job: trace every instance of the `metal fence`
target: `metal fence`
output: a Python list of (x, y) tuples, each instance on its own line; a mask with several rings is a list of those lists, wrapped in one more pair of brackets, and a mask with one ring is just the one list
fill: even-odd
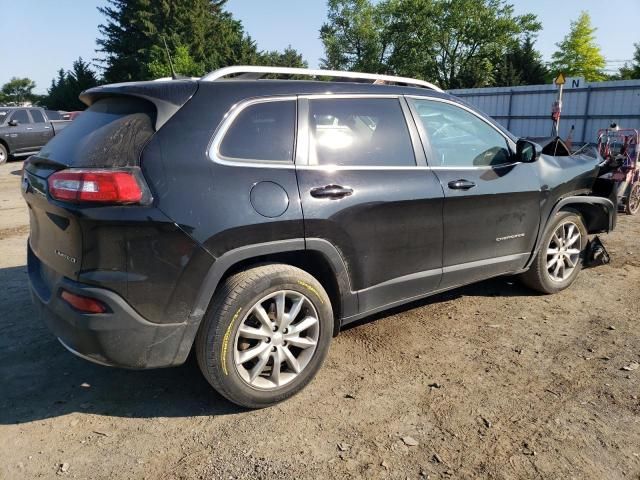
[[(562, 114), (560, 122), (560, 136), (566, 139), (572, 126), (574, 126), (573, 143), (595, 142), (598, 129), (607, 127), (614, 122), (625, 128), (640, 128), (640, 80), (598, 82), (585, 84), (583, 80), (570, 79), (564, 87)], [(551, 107), (557, 96), (557, 88), (553, 85), (538, 85), (537, 86), (505, 87), (451, 90), (448, 92), (462, 98), (494, 118), (514, 134), (518, 136), (534, 136), (539, 137), (552, 135)]]

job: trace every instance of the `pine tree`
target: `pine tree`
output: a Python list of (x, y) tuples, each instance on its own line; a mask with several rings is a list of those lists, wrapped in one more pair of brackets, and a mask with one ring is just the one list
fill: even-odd
[(553, 60), (551, 66), (553, 73), (563, 73), (568, 76), (582, 76), (588, 81), (603, 81), (606, 77), (603, 71), (606, 63), (599, 47), (595, 42), (595, 34), (596, 28), (591, 25), (591, 18), (587, 12), (582, 12), (577, 21), (571, 22), (570, 31), (561, 42), (556, 44), (559, 49), (552, 56)]
[(224, 10), (225, 0), (109, 0), (108, 6), (98, 8), (106, 17), (106, 22), (98, 27), (102, 37), (97, 40), (99, 51), (104, 54), (104, 78), (106, 82), (132, 81), (156, 78), (156, 73), (168, 71), (169, 66), (164, 47), (164, 39), (173, 55), (178, 55), (183, 74), (196, 75), (228, 65), (254, 59), (258, 52), (254, 42), (246, 35), (240, 22), (234, 19), (230, 13)]
[(495, 84), (499, 86), (536, 85), (546, 83), (546, 78), (548, 74), (547, 69), (542, 60), (542, 55), (534, 48), (534, 41), (531, 35), (526, 35), (522, 41), (517, 43), (505, 56), (504, 60), (499, 65), (495, 75), (496, 79)]
[(615, 76), (616, 79), (627, 80), (636, 79), (640, 79), (640, 42), (634, 44), (635, 49), (632, 63), (630, 64), (625, 63), (624, 66), (620, 68), (619, 74)]
[(50, 87), (48, 90), (48, 95), (44, 100), (45, 105), (50, 109), (71, 111), (82, 110), (87, 107), (79, 100), (79, 95), (85, 90), (94, 87), (99, 83), (95, 73), (91, 68), (89, 63), (83, 61), (81, 57), (73, 63), (71, 70), (66, 72), (64, 69), (59, 69), (57, 78), (53, 79)]

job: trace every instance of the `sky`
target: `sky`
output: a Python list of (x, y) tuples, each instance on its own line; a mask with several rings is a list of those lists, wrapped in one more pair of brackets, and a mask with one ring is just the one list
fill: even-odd
[[(105, 0), (0, 0), (0, 12), (2, 20), (2, 39), (0, 43), (0, 86), (14, 76), (32, 78), (37, 84), (36, 93), (45, 93), (59, 68), (70, 69), (73, 61), (80, 57), (89, 61), (97, 57), (95, 41), (99, 34), (97, 26), (105, 20), (95, 7), (107, 4)], [(597, 41), (607, 61), (628, 60), (633, 56), (633, 42), (640, 42), (640, 0), (509, 0), (517, 14), (532, 13), (537, 14), (543, 25), (543, 30), (539, 33), (536, 45), (547, 61), (555, 49), (555, 43), (561, 41), (568, 31), (570, 21), (576, 19), (582, 9), (588, 11), (596, 28)], [(323, 55), (322, 43), (319, 38), (319, 29), (326, 18), (326, 0), (228, 0), (227, 9), (242, 22), (246, 30), (263, 50), (281, 50), (290, 44), (303, 54), (311, 67), (317, 67)], [(617, 69), (622, 63), (613, 61), (607, 67)]]

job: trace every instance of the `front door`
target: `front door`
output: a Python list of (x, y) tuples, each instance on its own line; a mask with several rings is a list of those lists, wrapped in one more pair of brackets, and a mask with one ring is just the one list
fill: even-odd
[(17, 125), (13, 126), (8, 126), (8, 135), (11, 135), (10, 145), (12, 145), (12, 153), (18, 153), (30, 151), (31, 144), (34, 140), (33, 129), (33, 125), (30, 117), (26, 109), (20, 109), (13, 112), (9, 122), (17, 122)]
[(357, 292), (360, 312), (370, 312), (402, 300), (422, 295), (437, 288), (441, 278), (442, 242), (442, 215), (443, 193), (437, 178), (426, 165), (416, 128), (404, 99), (396, 96), (344, 96), (324, 95), (301, 98), (299, 102), (299, 133), (296, 167), (304, 218), (305, 238), (327, 240), (337, 248), (344, 261), (350, 277), (352, 291)]
[(540, 183), (536, 164), (514, 162), (515, 143), (489, 121), (470, 109), (450, 101), (413, 97), (409, 102), (420, 126), (429, 162), (439, 179), (445, 194), (444, 214), (443, 288), (470, 283), (477, 280), (523, 268), (531, 253), (537, 236), (540, 220)]

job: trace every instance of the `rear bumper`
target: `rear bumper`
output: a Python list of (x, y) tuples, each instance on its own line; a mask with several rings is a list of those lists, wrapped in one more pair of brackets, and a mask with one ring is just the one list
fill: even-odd
[[(189, 353), (193, 338), (193, 326), (187, 323), (175, 324), (156, 324), (148, 321), (140, 315), (120, 296), (109, 290), (75, 282), (55, 273), (37, 258), (29, 247), (28, 256), (28, 265), (30, 289), (37, 312), (47, 326), (68, 350), (84, 359), (104, 365), (136, 369), (164, 367), (178, 365), (185, 361)], [(98, 299), (108, 306), (109, 312), (101, 314), (87, 314), (79, 312), (60, 298), (60, 292), (63, 288), (73, 293)]]

